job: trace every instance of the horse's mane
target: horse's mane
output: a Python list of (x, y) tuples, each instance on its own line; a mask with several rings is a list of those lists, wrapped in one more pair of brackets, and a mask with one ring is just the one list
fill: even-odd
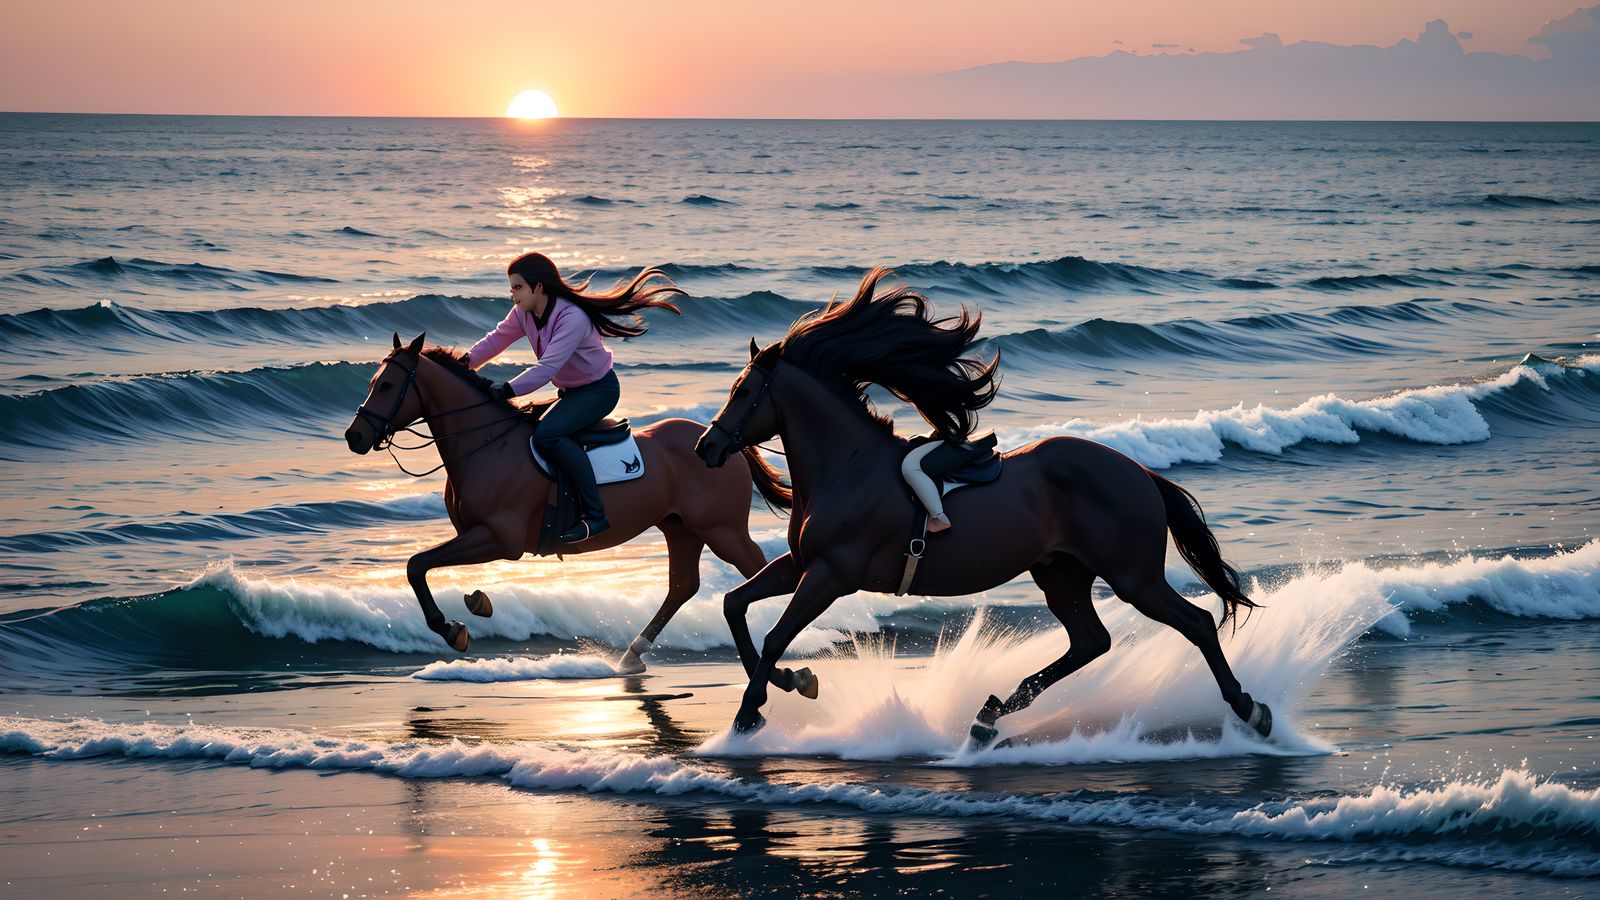
[[(806, 370), (828, 386), (856, 400), (870, 415), (872, 411), (866, 395), (867, 384), (877, 384), (911, 405), (946, 439), (968, 440), (976, 424), (975, 411), (988, 405), (997, 394), (999, 355), (986, 363), (975, 356), (964, 356), (978, 336), (982, 315), (962, 307), (959, 316), (932, 319), (932, 304), (923, 294), (903, 286), (876, 296), (877, 284), (891, 273), (881, 265), (865, 274), (854, 297), (846, 302), (830, 302), (824, 309), (801, 317), (789, 329), (778, 347), (783, 359)], [(875, 419), (888, 425), (889, 419), (874, 415)]]
[(550, 404), (548, 401), (520, 406), (510, 401), (497, 399), (494, 394), (494, 382), (468, 367), (461, 353), (450, 347), (434, 345), (426, 348), (421, 352), (423, 356), (440, 365), (475, 388), (486, 397), (509, 412), (531, 415), (537, 419)]

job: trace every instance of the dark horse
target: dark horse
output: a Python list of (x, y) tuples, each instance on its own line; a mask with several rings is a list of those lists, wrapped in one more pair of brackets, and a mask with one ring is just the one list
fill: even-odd
[[(735, 452), (778, 435), (788, 455), (795, 507), (788, 534), (789, 551), (725, 597), (725, 612), (750, 681), (734, 724), (742, 733), (758, 729), (774, 667), (796, 635), (839, 597), (858, 590), (891, 592), (900, 584), (914, 513), (898, 467), (908, 448), (887, 419), (872, 414), (864, 390), (873, 382), (914, 405), (929, 421), (961, 427), (994, 396), (998, 359), (987, 364), (963, 356), (976, 338), (980, 319), (963, 309), (960, 317), (932, 320), (927, 298), (905, 287), (874, 296), (886, 269), (867, 273), (854, 297), (798, 319), (781, 341), (759, 350), (752, 339), (750, 362), (734, 383), (729, 399), (695, 446), (700, 457), (716, 468)], [(1091, 585), (1097, 576), (1144, 615), (1173, 627), (1199, 648), (1231, 709), (1264, 736), (1271, 731), (1270, 711), (1242, 690), (1223, 655), (1212, 616), (1174, 591), (1163, 577), (1167, 531), (1186, 560), (1223, 602), (1223, 623), (1254, 603), (1241, 591), (1237, 573), (1225, 561), (1191, 494), (1106, 445), (1057, 436), (1006, 454), (1000, 480), (951, 494), (946, 504), (954, 529), (930, 536), (910, 593), (946, 596), (980, 593), (1028, 571), (1069, 635), (1070, 647), (1059, 659), (1024, 680), (1005, 702), (991, 695), (971, 729), (979, 746), (995, 738), (997, 717), (1024, 709), (1046, 688), (1108, 651), (1112, 642), (1091, 601)], [(793, 598), (757, 653), (744, 617), (750, 602), (792, 592)]]
[[(442, 495), (457, 536), (409, 558), (406, 571), (429, 626), (457, 651), (466, 651), (470, 638), (466, 625), (444, 619), (425, 580), (431, 569), (516, 559), (536, 547), (551, 484), (531, 462), (529, 441), (544, 403), (527, 412), (493, 396), (493, 384), (461, 363), (447, 348), (424, 348), (423, 334), (403, 348), (397, 334), (394, 349), (382, 362), (345, 436), (351, 451), (363, 454), (385, 445), (401, 429), (422, 418), (430, 425), (447, 478)], [(669, 584), (664, 603), (640, 636), (651, 642), (699, 587), (698, 562), (705, 545), (748, 578), (762, 567), (765, 555), (747, 533), (752, 484), (772, 503), (788, 506), (791, 493), (776, 472), (752, 450), (726, 473), (710, 472), (692, 453), (693, 442), (702, 425), (673, 417), (634, 433), (646, 470), (641, 478), (604, 486), (600, 491), (614, 527), (591, 540), (555, 546), (558, 553), (585, 553), (619, 545), (653, 526), (661, 530), (668, 548)], [(487, 598), (478, 591), (467, 598), (469, 609), (482, 616), (493, 613)], [(642, 671), (637, 652), (631, 648), (622, 668)], [(778, 673), (786, 687), (791, 673)]]

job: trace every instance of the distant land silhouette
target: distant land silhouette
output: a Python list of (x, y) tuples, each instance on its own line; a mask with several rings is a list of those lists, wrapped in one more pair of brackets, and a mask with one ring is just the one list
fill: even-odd
[(1340, 45), (1314, 41), (1283, 43), (1275, 33), (1241, 40), (1247, 49), (1232, 52), (1139, 54), (1124, 51), (1051, 63), (1004, 62), (935, 75), (887, 78), (868, 86), (837, 81), (803, 94), (818, 108), (797, 114), (950, 118), (1321, 119), (1394, 120), (1600, 120), (1600, 6), (1591, 6), (1549, 23), (1529, 41), (1549, 49), (1549, 59), (1485, 52), (1467, 52), (1444, 20), (1429, 21), (1416, 40), (1404, 39), (1389, 47)]

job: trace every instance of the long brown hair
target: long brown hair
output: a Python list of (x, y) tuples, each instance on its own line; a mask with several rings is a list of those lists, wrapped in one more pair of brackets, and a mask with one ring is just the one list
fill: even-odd
[[(546, 294), (553, 300), (559, 297), (573, 303), (585, 312), (601, 335), (626, 339), (644, 334), (648, 327), (637, 311), (647, 308), (660, 308), (681, 315), (681, 309), (664, 298), (675, 294), (687, 296), (685, 292), (674, 285), (665, 273), (654, 267), (643, 268), (630, 282), (620, 283), (607, 293), (589, 292), (590, 278), (574, 285), (564, 281), (553, 262), (542, 253), (530, 252), (519, 256), (508, 265), (506, 273), (520, 275), (529, 286), (542, 285)], [(666, 284), (646, 284), (657, 277)]]

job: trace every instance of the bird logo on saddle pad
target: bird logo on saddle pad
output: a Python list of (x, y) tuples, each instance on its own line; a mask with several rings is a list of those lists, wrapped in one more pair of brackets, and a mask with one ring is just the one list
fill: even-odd
[[(629, 435), (625, 440), (616, 443), (593, 447), (587, 450), (587, 456), (594, 469), (597, 484), (601, 485), (641, 478), (644, 472), (642, 456), (633, 436)], [(529, 441), (534, 462), (545, 476), (550, 478), (551, 468)]]

